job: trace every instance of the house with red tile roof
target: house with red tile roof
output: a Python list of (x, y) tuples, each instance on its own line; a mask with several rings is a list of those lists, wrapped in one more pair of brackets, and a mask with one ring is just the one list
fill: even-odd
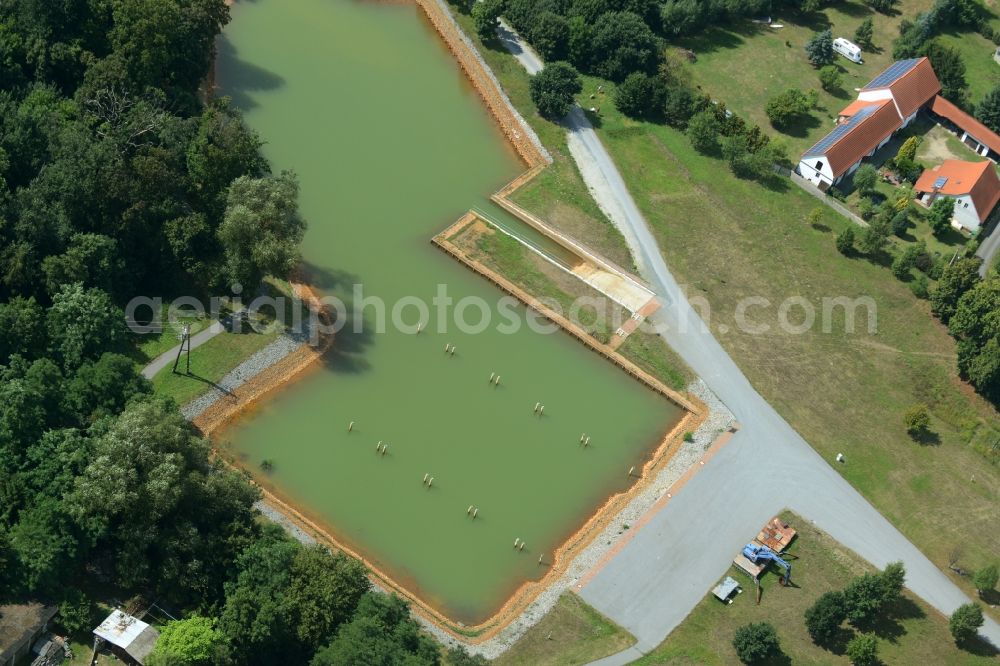
[(924, 171), (915, 184), (918, 202), (926, 206), (932, 205), (934, 201), (941, 197), (948, 197), (954, 199), (954, 213), (951, 225), (958, 229), (964, 229), (972, 233), (978, 233), (1000, 200), (1000, 180), (992, 161), (971, 162), (956, 160), (945, 160), (941, 165)]
[(928, 59), (923, 57), (898, 61), (877, 76), (859, 92), (857, 100), (846, 107), (838, 116), (837, 124), (831, 132), (820, 140), (802, 155), (797, 170), (803, 177), (824, 190), (840, 182), (856, 170), (864, 159), (871, 156), (889, 141), (895, 132), (909, 125), (916, 117), (919, 111), (933, 101), (942, 88)]

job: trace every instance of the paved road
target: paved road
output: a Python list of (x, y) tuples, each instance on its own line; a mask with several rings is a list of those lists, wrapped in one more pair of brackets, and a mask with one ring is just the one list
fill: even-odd
[(993, 223), (991, 227), (984, 231), (988, 233), (982, 241), (975, 254), (984, 261), (979, 270), (980, 276), (985, 277), (989, 269), (993, 266), (998, 250), (1000, 250), (1000, 223)]
[[(734, 555), (768, 519), (787, 506), (878, 567), (899, 559), (906, 565), (908, 588), (946, 615), (970, 599), (838, 474), (787, 422), (761, 397), (695, 313), (668, 268), (649, 229), (615, 165), (582, 111), (576, 107), (566, 119), (570, 150), (595, 198), (626, 238), (641, 273), (659, 295), (663, 306), (652, 319), (665, 328), (664, 338), (731, 410), (743, 427), (732, 439), (580, 592), (586, 601), (637, 636), (636, 647), (602, 661), (602, 665), (626, 663), (657, 646), (687, 615), (728, 568)], [(506, 26), (501, 26), (501, 40), (530, 73), (540, 71), (543, 62)], [(1000, 645), (1000, 625), (989, 618), (981, 633), (996, 645)]]
[[(154, 359), (146, 366), (142, 369), (142, 375), (150, 380), (159, 372), (164, 368), (172, 364), (177, 357), (178, 350), (180, 349), (180, 343), (178, 345)], [(213, 322), (209, 327), (197, 333), (191, 337), (191, 350), (198, 347), (226, 330), (224, 326), (218, 322)]]

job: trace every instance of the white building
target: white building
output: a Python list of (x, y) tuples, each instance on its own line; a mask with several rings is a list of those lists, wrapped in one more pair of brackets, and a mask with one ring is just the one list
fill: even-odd
[(797, 171), (804, 177), (824, 190), (840, 182), (858, 168), (864, 158), (871, 156), (889, 141), (894, 133), (912, 122), (921, 108), (929, 104), (940, 91), (941, 87), (928, 59), (924, 57), (896, 62), (876, 77), (860, 91), (857, 100), (841, 111), (835, 128), (802, 155)]
[(1000, 179), (992, 162), (988, 161), (976, 162), (969, 162), (958, 160), (945, 160), (940, 166), (924, 171), (915, 186), (918, 202), (928, 207), (941, 197), (949, 197), (955, 200), (952, 226), (977, 234), (1000, 200)]

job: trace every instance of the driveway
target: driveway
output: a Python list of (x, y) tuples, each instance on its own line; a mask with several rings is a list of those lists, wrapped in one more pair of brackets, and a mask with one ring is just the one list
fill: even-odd
[[(651, 319), (663, 329), (663, 337), (729, 408), (743, 428), (579, 592), (586, 601), (637, 637), (637, 646), (600, 662), (604, 664), (626, 663), (655, 648), (685, 617), (727, 570), (734, 555), (769, 518), (788, 507), (879, 568), (901, 559), (907, 570), (907, 587), (945, 615), (970, 599), (834, 470), (757, 392), (693, 310), (667, 266), (650, 231), (614, 163), (580, 108), (574, 108), (566, 120), (570, 150), (596, 201), (624, 235), (641, 273), (660, 297), (662, 307)], [(507, 25), (501, 25), (500, 40), (530, 73), (539, 72), (543, 63)], [(980, 633), (996, 645), (1000, 645), (1000, 625), (989, 618)]]

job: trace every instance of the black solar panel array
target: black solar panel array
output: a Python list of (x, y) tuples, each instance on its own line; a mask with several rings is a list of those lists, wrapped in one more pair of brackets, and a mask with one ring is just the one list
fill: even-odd
[(880, 74), (873, 79), (864, 89), (883, 88), (887, 87), (911, 70), (921, 60), (918, 58), (897, 61)]
[(807, 156), (824, 155), (828, 149), (847, 134), (863, 120), (880, 107), (880, 105), (872, 105), (861, 109), (847, 121), (837, 126), (828, 134), (821, 139), (811, 148), (804, 154)]

